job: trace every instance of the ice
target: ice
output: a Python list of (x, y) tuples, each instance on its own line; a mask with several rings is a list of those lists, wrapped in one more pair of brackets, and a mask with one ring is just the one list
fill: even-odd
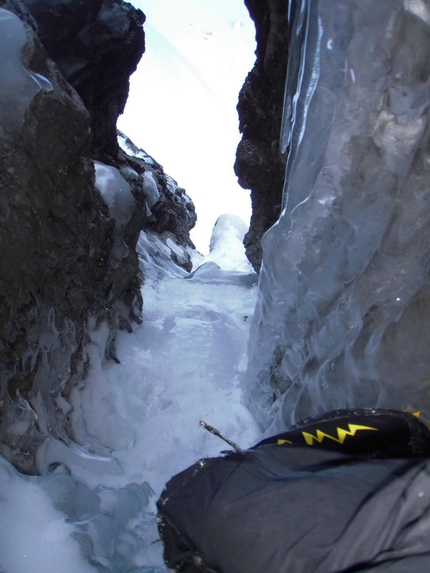
[[(75, 440), (84, 446), (90, 444), (91, 451), (105, 454), (109, 449), (125, 471), (122, 476), (105, 476), (104, 485), (123, 487), (132, 476), (143, 476), (158, 495), (168, 476), (199, 457), (218, 453), (224, 446), (199, 428), (200, 418), (217, 427), (243, 445), (250, 445), (258, 436), (258, 429), (249, 412), (241, 403), (243, 374), (246, 364), (246, 345), (250, 320), (255, 302), (256, 274), (252, 273), (225, 271), (210, 260), (190, 275), (175, 265), (168, 255), (169, 247), (149, 234), (142, 233), (139, 245), (145, 249), (152, 242), (154, 252), (164, 246), (164, 257), (143, 260), (146, 281), (142, 292), (145, 302), (144, 323), (131, 334), (119, 332), (116, 343), (119, 364), (106, 362), (95, 349), (91, 355), (92, 368), (84, 384), (76, 389), (70, 398), (74, 408)], [(91, 487), (99, 482), (97, 475), (94, 482), (85, 481)], [(147, 271), (151, 263), (155, 267), (152, 274)]]
[[(202, 457), (215, 456), (228, 445), (199, 426), (202, 419), (245, 448), (259, 440), (260, 431), (250, 412), (242, 402), (247, 342), (256, 296), (256, 273), (233, 269), (235, 261), (246, 267), (235, 251), (242, 238), (243, 224), (234, 218), (224, 217), (226, 236), (218, 239), (226, 248), (218, 253), (218, 263), (200, 257), (193, 273), (186, 272), (174, 262), (187, 257), (191, 249), (178, 246), (170, 234), (141, 233), (138, 246), (145, 283), (142, 290), (144, 301), (144, 322), (131, 332), (119, 331), (116, 338), (117, 363), (105, 359), (110, 333), (107, 324), (90, 318), (83, 358), (90, 361), (86, 377), (75, 375), (74, 384), (66, 396), (57, 393), (55, 403), (68, 420), (70, 433), (66, 440), (51, 436), (44, 417), (46, 413), (41, 393), (29, 403), (22, 398), (15, 401), (15, 430), (18, 439), (35, 424), (47, 437), (38, 450), (39, 477), (21, 476), (4, 458), (0, 457), (0, 513), (0, 570), (6, 573), (75, 572), (100, 572), (167, 573), (162, 557), (162, 544), (158, 542), (155, 503), (168, 479)], [(52, 314), (45, 342), (50, 347), (58, 343), (60, 333), (55, 328)], [(99, 185), (113, 203), (117, 194), (110, 195), (112, 170), (106, 169), (106, 181)], [(225, 243), (229, 235), (231, 250)], [(221, 234), (219, 226), (213, 236)]]
[(71, 84), (73, 76), (88, 65), (88, 62), (85, 58), (73, 56), (66, 56), (62, 57), (59, 57), (55, 60), (62, 74)]
[(160, 194), (157, 185), (153, 176), (148, 170), (143, 175), (143, 190), (146, 200), (147, 204), (150, 209), (156, 204), (160, 197)]
[(169, 276), (176, 279), (179, 275), (183, 277), (188, 276), (188, 272), (180, 268), (173, 259), (174, 254), (179, 263), (186, 262), (191, 249), (182, 247), (175, 245), (174, 252), (167, 242), (171, 235), (168, 233), (164, 233), (164, 237), (154, 233), (148, 232), (141, 232), (138, 240), (137, 249), (139, 254), (140, 266), (144, 274), (145, 280), (160, 281), (164, 276)]
[(326, 0), (319, 2), (300, 2), (291, 4), (292, 38), (283, 123), (283, 147), (290, 145), (282, 216), (263, 238), (264, 253), (258, 300), (249, 346), (248, 401), (263, 428), (280, 429), (303, 417), (339, 407), (390, 407), (417, 410), (427, 422), (430, 416), (430, 358), (425, 346), (429, 335), (429, 263), (430, 173), (428, 105), (430, 62), (429, 2), (393, 0), (349, 2)]
[[(169, 478), (202, 457), (216, 455), (227, 446), (198, 426), (202, 419), (245, 449), (260, 439), (261, 431), (246, 405), (251, 407), (263, 428), (272, 432), (308, 415), (340, 407), (390, 407), (420, 410), (423, 420), (429, 422), (430, 332), (429, 242), (430, 225), (428, 126), (428, 96), (430, 63), (429, 1), (395, 0), (326, 0), (293, 3), (292, 64), (288, 73), (283, 145), (290, 146), (283, 211), (279, 221), (264, 237), (264, 258), (257, 291), (255, 273), (249, 272), (240, 252), (242, 224), (231, 216), (220, 219), (214, 231), (211, 254), (205, 258), (196, 257), (192, 274), (179, 267), (176, 261), (186, 260), (190, 251), (175, 244), (172, 234), (140, 233), (138, 248), (143, 276), (144, 322), (130, 333), (119, 331), (116, 338), (117, 363), (104, 358), (110, 335), (105, 324), (91, 321), (84, 353), (89, 359), (89, 371), (64, 398), (55, 393), (56, 413), (43, 407), (47, 385), (40, 371), (40, 392), (28, 403), (18, 396), (9, 411), (16, 409), (13, 429), (18, 440), (36, 425), (48, 434), (47, 415), (54, 426), (57, 415), (68, 416), (71, 444), (61, 436), (48, 438), (39, 450), (40, 477), (30, 478), (19, 475), (4, 458), (0, 459), (1, 498), (0, 567), (6, 573), (34, 573), (42, 571), (165, 573), (155, 520), (155, 501)], [(126, 182), (114, 168), (98, 164), (97, 183), (121, 231), (133, 202)], [(71, 351), (73, 339), (67, 325), (58, 333), (52, 320), (46, 340), (48, 350), (39, 347), (25, 358), (30, 368), (39, 352), (42, 365), (47, 352)], [(169, 180), (170, 192), (180, 192), (173, 180)], [(252, 326), (247, 366), (247, 343), (251, 320)]]
[(107, 475), (112, 475), (117, 476), (123, 473), (120, 465), (116, 460), (109, 457), (98, 456), (87, 452), (82, 448), (74, 444), (66, 445), (58, 440), (48, 437), (38, 451), (39, 461), (39, 467), (42, 472), (52, 464), (61, 464), (68, 468), (76, 478), (80, 479), (85, 482), (85, 476), (89, 472), (102, 478)]
[(156, 165), (157, 163), (152, 157), (143, 150), (134, 145), (132, 141), (123, 133), (118, 129), (118, 142), (121, 148), (127, 153), (138, 158), (144, 159), (145, 162), (150, 165)]
[(112, 2), (105, 2), (97, 17), (97, 21), (102, 22), (108, 26), (114, 38), (121, 38), (128, 32), (130, 25), (130, 19), (126, 8), (120, 4), (116, 4)]
[(50, 573), (82, 573), (132, 571), (139, 573), (155, 571), (159, 568), (139, 568), (139, 556), (143, 550), (153, 560), (154, 551), (149, 543), (155, 539), (156, 530), (149, 522), (147, 511), (152, 490), (146, 482), (136, 483), (130, 482), (123, 488), (107, 488), (102, 486), (91, 489), (67, 473), (64, 466), (55, 465), (48, 474), (37, 477), (22, 476), (4, 460), (0, 458), (0, 477), (2, 485), (2, 494), (0, 498), (0, 508), (2, 519), (0, 525), (0, 569), (6, 573), (39, 573), (43, 571)]
[(96, 185), (109, 209), (110, 214), (115, 221), (115, 240), (112, 252), (115, 259), (120, 260), (128, 255), (129, 250), (124, 241), (124, 234), (126, 226), (132, 215), (135, 204), (135, 201), (129, 185), (121, 174), (119, 170), (114, 167), (95, 161), (96, 181)]
[(243, 242), (244, 236), (248, 229), (248, 227), (242, 219), (236, 215), (230, 214), (224, 214), (218, 218), (213, 229), (210, 244), (210, 251), (208, 255), (202, 259), (206, 262), (213, 261), (225, 270), (233, 270), (248, 273), (252, 273), (252, 267), (246, 257)]
[(2, 486), (0, 501), (1, 520), (0, 525), (0, 569), (6, 573), (39, 573), (43, 571), (47, 573), (93, 573), (97, 571), (82, 558), (80, 544), (71, 536), (74, 530), (73, 526), (66, 522), (65, 515), (54, 508), (48, 495), (28, 478), (21, 476), (4, 460), (0, 456), (0, 479)]
[(22, 62), (22, 50), (27, 42), (27, 36), (23, 22), (14, 14), (7, 10), (0, 8), (0, 137), (14, 141), (19, 134), (23, 123), (25, 111), (33, 98), (38, 91), (45, 88), (52, 89), (51, 83), (42, 76), (27, 71)]
[[(66, 398), (61, 395), (70, 377), (70, 361), (77, 348), (74, 325), (69, 319), (56, 323), (54, 308), (49, 310), (42, 323), (42, 335), (39, 331), (33, 332), (31, 325), (37, 321), (39, 309), (31, 307), (27, 314), (29, 326), (28, 332), (29, 340), (29, 348), (22, 358), (22, 367), (33, 373), (34, 379), (32, 392), (28, 396), (28, 402), (19, 392), (13, 392), (4, 385), (0, 388), (0, 398), (2, 402), (2, 416), (0, 422), (0, 431), (1, 453), (8, 459), (19, 459), (22, 467), (32, 463), (28, 452), (31, 443), (37, 444), (40, 439), (39, 431), (56, 438), (67, 440), (65, 429), (66, 416), (71, 407)], [(30, 466), (28, 471), (35, 471)]]
[(125, 225), (129, 218), (134, 205), (134, 199), (131, 192), (130, 187), (117, 169), (97, 161), (95, 162), (96, 176), (96, 184), (101, 193), (103, 198), (108, 206), (111, 214), (121, 225)]
[(126, 166), (127, 167), (123, 167), (119, 170), (121, 175), (125, 177), (126, 179), (135, 181), (139, 177), (136, 171), (130, 167)]

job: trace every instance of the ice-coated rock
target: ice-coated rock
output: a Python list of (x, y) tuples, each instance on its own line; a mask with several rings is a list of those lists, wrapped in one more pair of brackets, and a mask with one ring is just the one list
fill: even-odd
[[(24, 473), (37, 473), (37, 450), (48, 437), (70, 444), (67, 417), (71, 408), (67, 395), (75, 375), (83, 372), (88, 359), (84, 349), (87, 339), (86, 330), (89, 319), (109, 324), (109, 335), (106, 341), (106, 356), (114, 356), (113, 341), (117, 328), (130, 328), (130, 321), (137, 320), (141, 303), (138, 257), (134, 250), (140, 229), (134, 230), (135, 211), (126, 225), (127, 213), (116, 226), (121, 209), (112, 216), (94, 184), (94, 165), (91, 155), (90, 117), (80, 97), (64, 79), (47, 55), (34, 31), (37, 27), (23, 3), (17, 0), (0, 0), (1, 14), (7, 16), (1, 38), (0, 60), (9, 72), (1, 75), (3, 87), (15, 79), (28, 81), (36, 90), (29, 94), (24, 87), (25, 102), (18, 122), (15, 108), (2, 98), (0, 115), (14, 121), (14, 130), (0, 129), (0, 242), (2, 255), (0, 261), (0, 452)], [(116, 253), (120, 233), (124, 235), (123, 252)], [(15, 81), (17, 100), (22, 95)], [(129, 193), (126, 200), (130, 205), (134, 200)]]
[(22, 61), (22, 51), (27, 41), (27, 36), (24, 25), (20, 18), (8, 10), (0, 8), (0, 136), (13, 141), (18, 136), (24, 120), (24, 114), (29, 104), (40, 88), (37, 82), (25, 68)]
[(117, 168), (95, 161), (96, 180), (96, 184), (109, 210), (111, 216), (115, 222), (115, 240), (112, 252), (113, 256), (119, 261), (128, 255), (129, 249), (124, 239), (125, 229), (131, 218), (136, 204), (129, 185)]
[(430, 1), (364, 0), (345, 2), (338, 0), (303, 0), (290, 9), (292, 31), (283, 127), (283, 146), (291, 145), (287, 165), (283, 210), (279, 221), (265, 234), (259, 298), (250, 341), (248, 377), (250, 403), (265, 428), (274, 420), (277, 428), (309, 415), (339, 407), (394, 407), (421, 411), (428, 421), (430, 413), (430, 356), (426, 346), (430, 332), (429, 267), (430, 169), (429, 138), (430, 38)]
[(115, 219), (124, 227), (128, 222), (135, 203), (129, 185), (116, 168), (96, 161), (95, 163), (96, 179), (96, 185), (100, 191), (112, 217)]
[(246, 223), (238, 216), (231, 214), (223, 214), (217, 220), (213, 228), (210, 243), (210, 254), (203, 258), (204, 262), (212, 261), (216, 263), (225, 270), (253, 273), (252, 267), (245, 255), (245, 249), (243, 243), (243, 239), (247, 229)]
[(147, 203), (149, 208), (153, 207), (156, 204), (160, 197), (160, 193), (157, 186), (153, 176), (150, 172), (145, 172), (143, 176), (143, 191), (145, 195)]
[[(121, 150), (119, 157), (121, 161), (125, 156), (130, 163), (134, 163), (135, 167), (142, 175), (138, 187), (135, 187), (135, 197), (143, 195), (148, 217), (141, 229), (158, 233), (162, 241), (165, 234), (181, 247), (193, 246), (190, 239), (190, 231), (195, 225), (197, 218), (194, 203), (183, 188), (179, 187), (178, 183), (164, 171), (162, 166), (143, 150), (139, 148), (122, 132), (118, 131), (118, 139)], [(187, 263), (176, 261), (187, 270), (191, 271), (192, 265), (188, 255)]]

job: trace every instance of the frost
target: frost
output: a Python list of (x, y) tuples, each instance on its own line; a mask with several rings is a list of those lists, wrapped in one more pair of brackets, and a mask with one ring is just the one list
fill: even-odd
[(157, 161), (143, 150), (134, 145), (132, 141), (123, 133), (118, 129), (118, 142), (120, 146), (124, 151), (132, 156), (142, 159), (149, 165), (157, 165)]
[(430, 357), (425, 345), (430, 333), (429, 250), (430, 190), (429, 121), (430, 53), (429, 2), (403, 0), (347, 2), (336, 0), (291, 3), (292, 37), (283, 124), (283, 147), (290, 145), (282, 216), (263, 238), (264, 253), (259, 295), (249, 350), (249, 401), (264, 428), (273, 421), (280, 428), (308, 415), (341, 407), (390, 407), (419, 409), (428, 420), (430, 413)]

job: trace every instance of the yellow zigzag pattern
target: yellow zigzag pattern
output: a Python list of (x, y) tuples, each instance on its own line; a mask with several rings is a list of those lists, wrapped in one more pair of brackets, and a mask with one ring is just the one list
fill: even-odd
[(337, 427), (337, 437), (332, 436), (323, 432), (320, 430), (316, 430), (316, 435), (311, 434), (306, 432), (302, 432), (303, 437), (308, 445), (313, 445), (314, 440), (320, 443), (326, 438), (334, 441), (340, 444), (343, 444), (347, 436), (354, 436), (358, 430), (372, 430), (377, 431), (377, 428), (370, 427), (361, 425), (352, 424), (348, 424), (348, 430)]

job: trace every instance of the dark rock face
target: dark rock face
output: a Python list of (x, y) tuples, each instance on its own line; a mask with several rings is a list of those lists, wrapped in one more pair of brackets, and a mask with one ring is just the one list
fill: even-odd
[(129, 77), (135, 70), (145, 49), (144, 34), (142, 27), (145, 20), (144, 14), (129, 4), (118, 0), (71, 0), (65, 3), (46, 3), (42, 0), (25, 0), (38, 26), (38, 36), (50, 57), (57, 65), (65, 78), (78, 92), (90, 114), (93, 139), (92, 148), (94, 158), (104, 161), (108, 158), (117, 158), (118, 146), (116, 134), (116, 124), (118, 116), (123, 113), (129, 90)]
[[(85, 319), (92, 313), (97, 314), (108, 297), (111, 301), (110, 310), (124, 289), (124, 284), (115, 289), (110, 264), (110, 255), (113, 227), (107, 208), (94, 186), (94, 171), (91, 156), (90, 118), (81, 100), (47, 57), (36, 36), (28, 29), (24, 58), (25, 68), (44, 77), (51, 87), (39, 90), (26, 109), (21, 131), (16, 137), (0, 138), (0, 184), (1, 210), (0, 242), (2, 251), (0, 263), (0, 324), (2, 376), (2, 409), (0, 435), (8, 455), (21, 471), (35, 472), (35, 447), (43, 440), (41, 428), (36, 421), (43, 417), (46, 422), (46, 430), (63, 426), (58, 420), (65, 415), (56, 405), (55, 400), (70, 378), (83, 337)], [(19, 410), (26, 432), (11, 430), (9, 425)], [(127, 279), (131, 289), (136, 273), (136, 269)]]
[(257, 46), (255, 66), (246, 79), (239, 96), (238, 110), (240, 123), (239, 128), (243, 135), (239, 144), (234, 168), (240, 184), (243, 188), (251, 190), (252, 211), (251, 224), (244, 241), (247, 256), (257, 272), (260, 268), (262, 252), (260, 240), (265, 231), (275, 223), (280, 213), (285, 169), (285, 157), (279, 152), (279, 136), (282, 113), (287, 61), (288, 28), (287, 23), (287, 8), (284, 0), (244, 0), (255, 25)]
[[(169, 189), (170, 180), (158, 165), (128, 156), (115, 146), (106, 138), (107, 147), (102, 148), (100, 138), (94, 149), (91, 130), (102, 126), (96, 102), (103, 100), (110, 120), (115, 122), (125, 94), (116, 85), (99, 85), (92, 114), (46, 53), (34, 31), (44, 26), (34, 20), (20, 0), (0, 0), (0, 7), (15, 12), (23, 21), (10, 14), (4, 26), (14, 26), (23, 39), (21, 45), (16, 44), (14, 35), (2, 40), (15, 56), (14, 69), (9, 86), (6, 73), (0, 83), (0, 314), (0, 452), (24, 473), (37, 473), (37, 451), (48, 436), (66, 443), (71, 441), (68, 417), (71, 407), (66, 398), (74, 385), (83, 381), (89, 364), (87, 355), (88, 325), (97, 330), (102, 323), (107, 323), (109, 332), (105, 349), (105, 357), (115, 359), (115, 337), (118, 329), (130, 330), (132, 321), (138, 322), (142, 304), (140, 290), (141, 278), (135, 246), (141, 229), (163, 227), (178, 233), (177, 242), (188, 243), (195, 216), (193, 204), (177, 186)], [(113, 169), (128, 188), (128, 209), (120, 222), (96, 185), (94, 158), (105, 160), (104, 169)], [(81, 2), (72, 1), (67, 4), (45, 5), (46, 9), (98, 6), (98, 0)], [(113, 1), (109, 7), (122, 23), (129, 9)], [(163, 220), (163, 212), (157, 215), (157, 203), (168, 201), (177, 206), (168, 210), (168, 223)], [(53, 35), (62, 37), (61, 27), (53, 27)], [(111, 30), (117, 30), (115, 22), (108, 20)]]
[[(52, 60), (56, 63), (67, 82), (73, 86), (81, 97), (90, 115), (92, 138), (92, 157), (120, 169), (128, 165), (138, 173), (138, 178), (127, 179), (139, 207), (127, 228), (127, 235), (123, 240), (134, 249), (140, 229), (152, 229), (159, 233), (170, 232), (181, 245), (190, 245), (189, 233), (197, 219), (193, 203), (171, 177), (165, 174), (162, 166), (152, 159), (149, 164), (139, 156), (141, 151), (129, 140), (128, 154), (119, 149), (116, 125), (119, 115), (123, 113), (129, 90), (129, 77), (134, 72), (145, 49), (143, 26), (145, 15), (131, 5), (120, 0), (70, 0), (64, 3), (51, 3), (44, 0), (25, 0), (37, 24), (37, 33)], [(142, 195), (142, 175), (144, 171), (154, 172), (160, 195), (149, 216)]]

